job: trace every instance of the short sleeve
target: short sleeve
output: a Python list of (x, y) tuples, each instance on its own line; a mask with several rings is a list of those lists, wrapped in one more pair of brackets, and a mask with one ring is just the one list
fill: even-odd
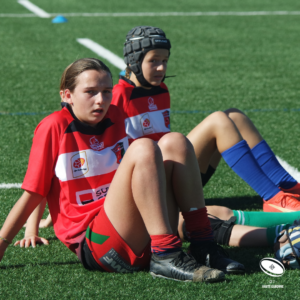
[(55, 164), (57, 160), (59, 150), (60, 132), (61, 131), (55, 119), (48, 117), (41, 121), (41, 123), (37, 127), (34, 134), (32, 147), (31, 149), (27, 171), (22, 185), (22, 189), (29, 191), (34, 192), (41, 195), (45, 197), (49, 193), (51, 186), (52, 179), (55, 175), (54, 171), (55, 169)]

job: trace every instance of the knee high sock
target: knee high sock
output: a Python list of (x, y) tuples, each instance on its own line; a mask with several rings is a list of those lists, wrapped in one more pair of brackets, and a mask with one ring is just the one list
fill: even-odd
[(251, 151), (246, 141), (243, 140), (223, 152), (222, 155), (225, 161), (233, 171), (252, 187), (264, 200), (268, 200), (275, 196), (280, 190), (278, 188), (266, 175), (258, 164)]
[(193, 244), (200, 244), (204, 242), (213, 241), (214, 241), (213, 232), (208, 218), (207, 211), (206, 207), (192, 211), (188, 212), (182, 212), (182, 215), (185, 221), (186, 231), (187, 237), (188, 235), (189, 241)]
[(233, 213), (236, 218), (236, 220), (235, 224), (252, 226), (261, 227), (269, 227), (274, 226), (280, 224), (288, 224), (286, 223), (293, 224), (294, 220), (300, 219), (300, 211), (292, 212), (288, 213), (284, 213), (253, 211), (247, 211), (233, 210)]
[(289, 189), (296, 185), (297, 181), (281, 166), (277, 159), (275, 155), (265, 140), (263, 140), (255, 146), (251, 150), (258, 163), (264, 172), (276, 185), (276, 186), (280, 187), (284, 189)]

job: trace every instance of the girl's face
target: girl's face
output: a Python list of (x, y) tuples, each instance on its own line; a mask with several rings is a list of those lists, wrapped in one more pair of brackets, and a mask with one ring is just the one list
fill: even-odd
[[(155, 49), (146, 53), (146, 54), (142, 63), (142, 69), (144, 78), (152, 85), (155, 86), (159, 86), (163, 79), (165, 75), (167, 68), (167, 64), (169, 57), (169, 51), (166, 49)], [(134, 82), (137, 86), (141, 86), (141, 84), (137, 81), (136, 77)]]
[(112, 99), (112, 78), (107, 72), (103, 71), (91, 70), (87, 70), (80, 74), (76, 79), (77, 83), (75, 88), (73, 92), (67, 89), (63, 92), (64, 91), (60, 91), (62, 99), (70, 104), (75, 115), (81, 122), (94, 126), (101, 121), (104, 117), (108, 109)]

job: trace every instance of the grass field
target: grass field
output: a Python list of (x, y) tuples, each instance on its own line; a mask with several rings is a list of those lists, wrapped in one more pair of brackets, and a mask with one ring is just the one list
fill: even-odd
[[(163, 28), (172, 43), (168, 74), (177, 76), (166, 80), (172, 98), (171, 115), (172, 130), (186, 134), (212, 111), (235, 107), (246, 111), (276, 154), (295, 167), (300, 167), (299, 144), (300, 91), (299, 87), (300, 69), (299, 25), (300, 15), (258, 15), (170, 16), (68, 17), (68, 23), (52, 24), (50, 18), (9, 16), (5, 14), (31, 14), (28, 10), (13, 0), (2, 0), (0, 8), (0, 66), (1, 70), (0, 91), (0, 183), (21, 183), (25, 174), (34, 129), (40, 120), (53, 111), (60, 109), (60, 101), (58, 92), (60, 76), (65, 67), (77, 58), (86, 57), (97, 57), (94, 53), (78, 43), (76, 38), (89, 38), (121, 57), (125, 34), (133, 27), (139, 25), (151, 25)], [(85, 271), (76, 258), (55, 236), (53, 228), (41, 230), (41, 235), (50, 240), (50, 246), (39, 246), (35, 249), (24, 249), (9, 247), (0, 266), (0, 299), (9, 299), (218, 299), (299, 299), (296, 287), (300, 284), (300, 271), (288, 271), (280, 278), (271, 278), (259, 270), (259, 259), (273, 255), (270, 248), (248, 249), (227, 248), (230, 255), (246, 265), (247, 273), (243, 276), (229, 276), (225, 282), (210, 285), (181, 283), (158, 279), (154, 280), (147, 272), (131, 274), (105, 274)], [(300, 11), (300, 3), (295, 0), (245, 0), (163, 1), (151, 0), (141, 4), (139, 0), (125, 1), (33, 0), (35, 4), (50, 14), (130, 12), (209, 12)], [(262, 200), (222, 162), (215, 175), (204, 190), (207, 204), (221, 204), (236, 209), (261, 210)], [(0, 221), (2, 225), (8, 213), (22, 192), (20, 189), (0, 189)], [(119, 69), (107, 63), (113, 72), (115, 84), (118, 79)], [(268, 284), (283, 285), (281, 289), (266, 289), (261, 287)], [(24, 233), (23, 229), (15, 239), (21, 238)]]

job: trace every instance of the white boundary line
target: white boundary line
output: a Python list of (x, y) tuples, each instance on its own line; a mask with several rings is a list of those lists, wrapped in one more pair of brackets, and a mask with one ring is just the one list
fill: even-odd
[(34, 4), (27, 0), (18, 0), (18, 3), (22, 5), (26, 8), (31, 11), (38, 16), (42, 18), (50, 18), (51, 16), (51, 15), (40, 8)]
[[(299, 182), (300, 182), (300, 173), (298, 169), (293, 167), (290, 165), (285, 161), (280, 158), (281, 157), (276, 156), (276, 157), (285, 170), (295, 179)], [(6, 189), (17, 188), (21, 188), (22, 183), (6, 183), (8, 184), (3, 183), (1, 184), (0, 185), (0, 189)]]
[(10, 183), (12, 184), (8, 183), (8, 184), (3, 183), (1, 184), (0, 185), (0, 189), (6, 189), (17, 188), (21, 188), (21, 185), (23, 184), (19, 183)]
[(62, 15), (71, 17), (73, 16), (92, 17), (142, 17), (146, 16), (148, 17), (171, 16), (250, 16), (273, 15), (300, 15), (300, 11), (254, 11), (250, 12), (138, 12), (116, 13), (66, 13)]
[(288, 15), (300, 15), (300, 11), (260, 11), (238, 12), (138, 12), (116, 13), (48, 13), (44, 11), (27, 0), (19, 0), (18, 2), (24, 6), (31, 11), (35, 13), (35, 15), (23, 14), (0, 14), (0, 17), (34, 17), (38, 16), (43, 18), (47, 18), (54, 17), (58, 15), (62, 15), (66, 17), (146, 17), (158, 17), (175, 16), (173, 17), (182, 16), (257, 16)]
[(290, 165), (285, 161), (279, 157), (277, 155), (276, 158), (277, 158), (279, 162), (286, 171), (295, 179), (299, 182), (300, 182), (300, 173), (298, 169)]
[(32, 17), (38, 17), (34, 14), (0, 14), (0, 17), (3, 18), (7, 17), (10, 18), (17, 18)]
[(81, 44), (87, 48), (91, 50), (98, 55), (103, 58), (110, 62), (113, 65), (121, 70), (123, 70), (126, 68), (126, 64), (124, 62), (121, 58), (102, 46), (91, 40), (86, 38), (80, 38), (76, 40), (78, 41), (77, 42)]

